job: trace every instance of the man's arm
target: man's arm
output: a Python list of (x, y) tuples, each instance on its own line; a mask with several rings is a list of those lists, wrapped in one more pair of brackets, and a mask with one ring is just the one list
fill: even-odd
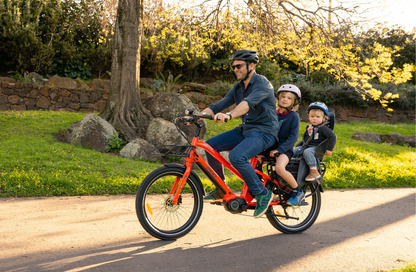
[[(249, 106), (247, 102), (246, 101), (242, 101), (237, 107), (228, 113), (217, 113), (214, 118), (214, 121), (217, 122), (224, 123), (224, 120), (229, 120), (232, 118), (237, 118), (245, 114), (249, 111)], [(204, 109), (203, 113), (205, 111)]]
[(214, 116), (214, 112), (209, 108), (206, 108), (199, 114), (202, 115), (205, 113), (207, 115), (209, 115)]

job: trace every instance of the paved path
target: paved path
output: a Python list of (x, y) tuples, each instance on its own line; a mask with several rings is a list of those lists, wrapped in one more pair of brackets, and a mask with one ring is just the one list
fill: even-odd
[(324, 192), (321, 213), (316, 223), (304, 233), (295, 235), (282, 234), (272, 227), (265, 217), (254, 219), (250, 216), (234, 215), (228, 213), (220, 206), (205, 204), (202, 216), (196, 227), (186, 236), (176, 241), (160, 241), (147, 234), (142, 228), (137, 219), (134, 206), (135, 196), (104, 196), (0, 199), (0, 271), (215, 271), (345, 271), (357, 272), (387, 270), (404, 267), (409, 260), (416, 260), (416, 226), (415, 205), (416, 188), (403, 189), (351, 190), (333, 190)]

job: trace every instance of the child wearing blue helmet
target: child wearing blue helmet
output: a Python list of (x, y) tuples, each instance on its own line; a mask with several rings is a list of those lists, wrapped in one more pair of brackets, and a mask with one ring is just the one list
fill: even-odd
[(317, 168), (316, 160), (314, 154), (315, 150), (320, 143), (327, 139), (328, 139), (328, 146), (325, 155), (331, 155), (336, 142), (336, 136), (334, 132), (327, 126), (326, 127), (328, 116), (328, 108), (324, 103), (320, 102), (314, 102), (309, 105), (307, 109), (307, 113), (309, 117), (310, 125), (306, 127), (306, 130), (302, 137), (302, 141), (297, 144), (293, 151), (293, 159), (302, 155), (310, 169), (308, 176), (304, 179), (307, 181), (312, 181), (321, 177)]

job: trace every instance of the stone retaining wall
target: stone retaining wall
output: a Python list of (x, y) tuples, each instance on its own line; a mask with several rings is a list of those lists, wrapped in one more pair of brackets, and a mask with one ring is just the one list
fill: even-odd
[[(416, 123), (415, 114), (415, 109), (407, 110), (394, 110), (393, 112), (389, 112), (385, 109), (381, 107), (357, 108), (351, 106), (335, 105), (328, 105), (329, 111), (335, 113), (336, 118), (336, 122), (359, 121), (368, 121), (368, 120), (381, 122), (392, 123), (405, 123), (409, 122)], [(308, 118), (306, 112), (307, 105), (303, 105), (299, 108), (298, 112), (300, 115), (302, 121), (308, 122)]]
[[(61, 111), (91, 113), (92, 112), (101, 112), (106, 105), (109, 93), (109, 80), (93, 80), (88, 86), (81, 82), (57, 77), (53, 77), (45, 83), (38, 84), (24, 83), (16, 83), (4, 81), (0, 81), (0, 111), (12, 110), (16, 111), (33, 110), (40, 110)], [(355, 108), (348, 106), (329, 105), (330, 111), (335, 112), (337, 122), (370, 120), (390, 123), (403, 122), (415, 122), (415, 110), (395, 110), (392, 112), (387, 112), (383, 107), (361, 108)], [(221, 98), (219, 97), (212, 97), (196, 92), (189, 92), (185, 94), (194, 104), (202, 110), (212, 103)], [(140, 88), (141, 98), (144, 103), (153, 96), (153, 92), (147, 89)], [(302, 121), (308, 122), (306, 111), (307, 105), (302, 105), (298, 111)]]
[(13, 83), (2, 81), (0, 85), (0, 110), (13, 110), (17, 111), (32, 110), (68, 111), (71, 112), (84, 112), (86, 113), (99, 111), (103, 110), (108, 98), (109, 89), (101, 88), (89, 88), (85, 86), (79, 86), (76, 84), (70, 87), (64, 88), (59, 87), (52, 84), (48, 84)]

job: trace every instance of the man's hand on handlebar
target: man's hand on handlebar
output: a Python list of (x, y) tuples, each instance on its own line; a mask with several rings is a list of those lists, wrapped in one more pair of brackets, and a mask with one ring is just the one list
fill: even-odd
[[(187, 116), (181, 117), (182, 121), (185, 125), (191, 125), (191, 122), (196, 121), (194, 120), (199, 120), (201, 118), (207, 119), (214, 120), (214, 117), (211, 115), (206, 114), (206, 113), (203, 112), (197, 115), (189, 116)], [(188, 119), (190, 122), (186, 122)]]
[(214, 117), (214, 122), (224, 123), (231, 119), (231, 116), (229, 114), (225, 114), (220, 112), (221, 113), (217, 113)]

